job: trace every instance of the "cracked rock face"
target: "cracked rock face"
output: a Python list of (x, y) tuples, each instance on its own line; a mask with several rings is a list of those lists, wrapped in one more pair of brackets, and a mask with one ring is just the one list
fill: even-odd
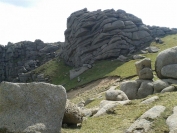
[(95, 60), (108, 59), (106, 58), (118, 57), (121, 55), (125, 55), (130, 54), (140, 49), (153, 40), (154, 37), (159, 36), (163, 36), (169, 34), (176, 33), (176, 29), (172, 30), (168, 28), (160, 27), (152, 27), (144, 25), (141, 19), (137, 17), (122, 10), (118, 10), (116, 11), (112, 9), (105, 10), (103, 11), (99, 10), (91, 12), (89, 12), (86, 8), (75, 12), (70, 15), (67, 20), (67, 28), (65, 32), (65, 44), (62, 48), (61, 57), (64, 58), (65, 62), (69, 65), (77, 67), (83, 66), (81, 65), (86, 64), (92, 64)]

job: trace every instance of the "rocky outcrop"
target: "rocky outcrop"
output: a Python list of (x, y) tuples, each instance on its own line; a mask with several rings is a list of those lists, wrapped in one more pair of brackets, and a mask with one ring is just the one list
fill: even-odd
[(60, 131), (65, 110), (66, 98), (66, 93), (65, 88), (59, 85), (54, 85), (46, 83), (19, 83), (1, 82), (0, 87), (0, 131), (4, 129), (11, 133), (30, 133), (34, 132), (43, 133), (56, 133), (60, 132)]
[(155, 69), (158, 77), (161, 78), (172, 78), (177, 79), (176, 68), (177, 70), (177, 57), (176, 59), (177, 51), (177, 47), (172, 47), (174, 48), (170, 48), (163, 51), (159, 53), (156, 59), (155, 65)]
[[(48, 61), (56, 56), (56, 51), (60, 48), (62, 44), (61, 42), (53, 43), (45, 43), (40, 40), (35, 40), (35, 42), (25, 41), (19, 42), (14, 44), (9, 42), (6, 46), (4, 46), (0, 45), (0, 81), (7, 81), (22, 82), (26, 82), (26, 81), (30, 75), (31, 74), (26, 74), (30, 71), (34, 69)], [(41, 76), (37, 79), (41, 80)]]
[(116, 11), (112, 9), (105, 10), (103, 11), (99, 10), (91, 12), (89, 12), (86, 8), (75, 12), (71, 14), (67, 20), (67, 28), (65, 32), (65, 45), (63, 45), (62, 50), (60, 54), (67, 64), (73, 66), (78, 67), (82, 67), (83, 64), (92, 64), (95, 60), (108, 59), (106, 58), (118, 57), (121, 55), (127, 55), (132, 53), (144, 47), (156, 37), (163, 36), (169, 34), (177, 33), (177, 29), (171, 29), (163, 27), (158, 27), (154, 26), (150, 27), (145, 25), (140, 18), (137, 17), (122, 10), (118, 10)]

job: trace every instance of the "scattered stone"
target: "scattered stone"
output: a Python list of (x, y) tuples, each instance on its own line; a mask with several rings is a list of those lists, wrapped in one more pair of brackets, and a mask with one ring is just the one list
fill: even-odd
[(128, 100), (128, 98), (126, 94), (122, 91), (120, 90), (109, 90), (105, 92), (105, 94), (106, 100), (117, 101), (123, 101)]
[(160, 98), (158, 96), (154, 96), (152, 97), (147, 99), (141, 102), (143, 104), (149, 104), (153, 102), (154, 102)]
[(126, 62), (128, 58), (122, 55), (121, 55), (116, 59), (123, 62)]
[(165, 88), (160, 92), (163, 93), (168, 92), (172, 92), (176, 90), (177, 89), (173, 86), (169, 86)]
[(100, 102), (100, 106), (98, 112), (93, 116), (96, 117), (106, 114), (108, 110), (115, 110), (113, 109), (119, 105), (126, 105), (130, 103), (131, 101), (130, 100), (122, 101), (112, 101), (104, 100)]
[(159, 50), (160, 49), (154, 46), (150, 46), (152, 47), (148, 47), (147, 50), (149, 53), (157, 53)]
[(141, 115), (140, 119), (142, 119), (153, 120), (161, 115), (161, 113), (165, 111), (166, 107), (165, 107), (161, 105), (157, 105), (147, 111), (142, 115)]
[(149, 52), (147, 51), (141, 50), (141, 52), (140, 50), (141, 54), (147, 54)]
[(170, 131), (169, 133), (176, 133), (177, 131), (177, 107), (176, 105), (173, 109), (173, 114), (167, 118), (166, 123), (169, 127)]
[(23, 132), (27, 133), (36, 132), (53, 133), (60, 132), (61, 128), (62, 120), (64, 115), (66, 100), (66, 93), (65, 88), (59, 85), (54, 85), (46, 83), (19, 83), (1, 82), (0, 87), (0, 110), (1, 108), (0, 115), (0, 129), (5, 128), (10, 132)]
[(77, 68), (70, 70), (70, 79), (72, 79), (78, 76), (90, 68), (86, 67), (80, 67), (78, 68)]
[(139, 55), (133, 55), (133, 58), (134, 60), (141, 59), (145, 58), (145, 56)]
[(160, 38), (156, 37), (155, 40), (156, 43), (162, 44), (163, 42)]

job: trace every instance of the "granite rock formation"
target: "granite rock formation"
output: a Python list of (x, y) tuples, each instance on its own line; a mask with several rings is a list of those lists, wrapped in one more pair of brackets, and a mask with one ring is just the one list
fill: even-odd
[[(35, 42), (25, 41), (19, 42), (14, 44), (9, 42), (6, 46), (0, 45), (0, 81), (3, 81), (26, 82), (26, 79), (29, 74), (25, 74), (32, 70), (48, 61), (56, 56), (56, 51), (60, 48), (62, 44), (61, 42), (53, 43), (45, 43), (40, 40), (35, 40)], [(43, 77), (42, 75), (39, 75), (39, 79)]]
[(60, 133), (63, 118), (65, 110), (66, 98), (67, 98), (66, 91), (64, 87), (60, 85), (54, 85), (47, 83), (35, 83), (37, 82), (29, 83), (19, 83), (1, 82), (0, 85), (0, 132), (2, 133), (1, 130), (3, 129), (7, 129), (8, 133)]
[(177, 33), (177, 29), (171, 29), (164, 27), (151, 26), (147, 26), (143, 23), (141, 19), (137, 17), (122, 10), (118, 10), (110, 9), (102, 11), (100, 10), (89, 12), (86, 8), (75, 12), (71, 14), (67, 20), (67, 28), (65, 32), (65, 44), (62, 48), (62, 52), (60, 53), (61, 57), (65, 60), (66, 64), (77, 67), (81, 67), (84, 64), (92, 64), (95, 60), (108, 59), (106, 58), (118, 57), (121, 55), (127, 55), (132, 53), (148, 45), (155, 37), (164, 36), (168, 34), (172, 34)]

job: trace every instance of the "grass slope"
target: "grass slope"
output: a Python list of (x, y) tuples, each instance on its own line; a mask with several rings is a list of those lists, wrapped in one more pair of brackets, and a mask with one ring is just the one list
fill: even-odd
[[(146, 98), (137, 100), (132, 100), (131, 104), (129, 105), (120, 106), (116, 107), (114, 113), (105, 115), (98, 117), (91, 117), (82, 123), (82, 126), (77, 128), (70, 128), (72, 127), (62, 129), (62, 133), (100, 133), (98, 132), (105, 133), (124, 133), (134, 121), (138, 118), (145, 112), (149, 109), (156, 105), (162, 105), (166, 107), (166, 109), (164, 113), (153, 122), (152, 128), (152, 132), (149, 133), (165, 133), (169, 132), (169, 130), (166, 124), (166, 120), (168, 116), (172, 114), (173, 107), (177, 105), (177, 101), (176, 96), (177, 98), (177, 92), (170, 92), (172, 93), (154, 94), (155, 95), (159, 96), (159, 99), (155, 102), (148, 105), (139, 104), (142, 102), (142, 101), (150, 97), (152, 97), (152, 95)], [(89, 108), (99, 105), (97, 100), (86, 107), (90, 107)], [(103, 99), (105, 99), (104, 96)]]
[[(73, 69), (71, 68), (73, 67), (66, 66), (63, 62), (62, 60), (58, 62), (56, 58), (52, 60), (43, 65), (35, 70), (33, 71), (36, 73), (44, 73), (45, 77), (47, 77), (49, 78), (51, 83), (55, 84), (59, 84), (63, 85), (66, 89), (67, 90), (77, 87), (92, 81), (109, 76), (119, 76), (122, 78), (130, 77), (131, 76), (136, 75), (136, 70), (134, 66), (135, 60), (131, 60), (125, 63), (121, 62), (117, 60), (104, 60), (95, 62), (93, 68), (88, 70), (79, 76), (81, 80), (80, 82), (77, 81), (77, 77), (71, 80), (69, 78), (69, 70)], [(151, 43), (151, 46), (155, 46), (161, 49), (159, 50), (161, 51), (170, 47), (172, 47), (176, 46), (177, 42), (177, 35), (170, 35), (163, 38), (161, 39), (165, 42), (162, 44), (157, 44), (154, 42)], [(154, 65), (156, 57), (158, 53), (149, 53), (144, 55), (148, 58), (151, 58), (152, 62), (152, 67), (154, 70)]]

